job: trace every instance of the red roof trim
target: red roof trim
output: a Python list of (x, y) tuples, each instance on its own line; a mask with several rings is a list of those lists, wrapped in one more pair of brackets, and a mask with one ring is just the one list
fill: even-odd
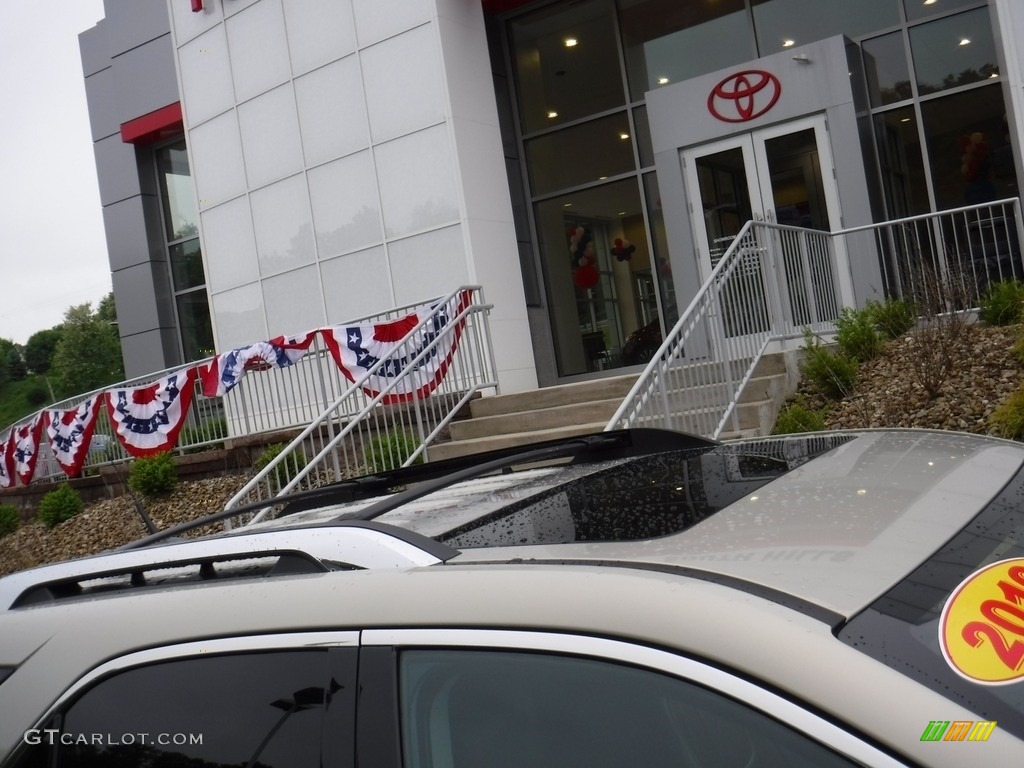
[(183, 119), (180, 101), (169, 105), (121, 124), (120, 131), (123, 142), (135, 144), (150, 144), (183, 133)]

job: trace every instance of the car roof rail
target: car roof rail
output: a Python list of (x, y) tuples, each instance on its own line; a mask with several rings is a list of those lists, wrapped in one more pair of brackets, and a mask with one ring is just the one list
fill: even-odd
[(180, 541), (144, 549), (120, 550), (18, 572), (0, 579), (0, 611), (108, 592), (193, 582), (325, 572), (333, 570), (399, 568), (429, 566), (444, 562), (459, 554), (458, 550), (411, 531), (372, 521), (353, 520), (306, 528), (264, 529), (222, 537)]

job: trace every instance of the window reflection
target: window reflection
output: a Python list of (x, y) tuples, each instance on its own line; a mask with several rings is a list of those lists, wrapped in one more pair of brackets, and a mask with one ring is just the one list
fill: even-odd
[(919, 93), (924, 95), (984, 80), (997, 78), (999, 72), (991, 26), (987, 9), (979, 9), (910, 28), (910, 39)]
[(921, 150), (918, 121), (912, 106), (875, 115), (874, 122), (884, 197), (890, 218), (897, 218), (927, 212), (930, 208)]
[(950, 11), (962, 7), (975, 4), (978, 0), (903, 0), (907, 18), (911, 22), (930, 16)]
[(717, 2), (679, 2), (675, 0), (640, 0), (620, 3), (619, 20), (632, 100), (642, 99), (646, 91), (743, 62), (755, 57), (752, 31), (743, 0), (721, 0)]
[(191, 179), (185, 144), (183, 140), (157, 150), (156, 156), (161, 188), (167, 241), (174, 241), (198, 235), (198, 215), (194, 190)]
[(525, 133), (531, 133), (623, 105), (624, 95), (610, 0), (586, 0), (579, 3), (555, 5), (511, 22), (512, 50), (521, 123)]
[(623, 359), (623, 347), (630, 335), (654, 321), (657, 328), (657, 303), (653, 293), (653, 263), (649, 249), (637, 181), (632, 178), (553, 198), (536, 204), (535, 209), (553, 333), (561, 376), (570, 376), (633, 364)]
[(900, 23), (898, 0), (813, 0), (753, 0), (752, 4), (759, 54), (763, 56), (789, 47), (801, 45), (841, 34), (853, 38)]
[(866, 41), (862, 45), (864, 56), (864, 68), (871, 106), (876, 107), (913, 98), (913, 93), (902, 32), (896, 32)]
[(1000, 86), (971, 90), (922, 103), (921, 107), (930, 160), (936, 203), (940, 209), (978, 203), (1017, 195), (1018, 190), (1004, 106)]
[(201, 360), (215, 354), (214, 342), (207, 295), (205, 290), (182, 293), (176, 299), (181, 339), (185, 360), (189, 362)]
[(541, 136), (525, 144), (532, 192), (536, 195), (588, 183), (635, 170), (633, 143), (627, 114), (624, 112)]

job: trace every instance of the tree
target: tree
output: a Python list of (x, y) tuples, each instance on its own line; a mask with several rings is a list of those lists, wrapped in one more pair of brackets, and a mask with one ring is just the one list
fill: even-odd
[(51, 367), (57, 344), (62, 335), (62, 328), (58, 326), (53, 328), (39, 331), (30, 336), (24, 348), (24, 357), (26, 366), (30, 372), (41, 375), (46, 375)]
[(19, 347), (12, 341), (0, 338), (0, 384), (9, 381), (16, 381), (24, 379), (27, 373), (24, 361)]
[(60, 340), (56, 344), (50, 371), (53, 381), (61, 396), (68, 396), (87, 392), (124, 380), (124, 373), (120, 342), (117, 329), (113, 298), (111, 293), (101, 301), (97, 310), (93, 312), (90, 303), (71, 307), (66, 311)]

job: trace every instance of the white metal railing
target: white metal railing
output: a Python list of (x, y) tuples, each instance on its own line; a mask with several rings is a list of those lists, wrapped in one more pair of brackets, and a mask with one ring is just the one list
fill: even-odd
[[(747, 222), (666, 338), (605, 429), (657, 426), (714, 437), (739, 428), (737, 403), (760, 358), (775, 342), (802, 336), (805, 327), (816, 333), (830, 333), (843, 307), (856, 305), (850, 263), (876, 259), (883, 284), (874, 288), (887, 298), (906, 299), (935, 310), (937, 297), (927, 295), (938, 286), (946, 299), (955, 293), (957, 304), (943, 309), (960, 310), (973, 307), (990, 284), (1003, 280), (1024, 278), (1020, 246), (1024, 239), (1019, 199), (1013, 198), (833, 232), (817, 231), (762, 222)], [(945, 287), (955, 283), (953, 294)]]
[[(381, 357), (359, 379), (347, 385), (337, 398), (224, 506), (228, 509), (263, 502), (288, 493), (366, 472), (404, 466), (427, 459), (430, 445), (439, 440), (456, 414), (484, 390), (497, 390), (497, 379), (486, 317), (491, 305), (483, 304), (479, 289), (457, 291), (436, 303), (437, 311), (420, 322), (397, 343), (390, 359), (403, 358), (407, 365), (378, 389), (367, 386), (389, 362)], [(428, 378), (435, 377), (440, 357), (444, 359), (443, 376), (429, 398), (401, 394), (420, 389)], [(247, 522), (257, 522), (269, 510), (269, 506)]]
[(727, 429), (739, 429), (736, 404), (757, 363), (773, 340), (801, 335), (804, 326), (820, 331), (828, 330), (841, 310), (841, 282), (830, 233), (751, 220), (745, 224), (663, 343), (605, 429), (615, 429), (636, 426), (653, 426), (716, 437)]
[[(338, 418), (348, 420), (365, 408), (371, 397), (353, 391), (353, 386), (335, 364), (319, 333), (315, 335), (308, 353), (292, 366), (253, 372), (241, 378), (237, 385), (223, 396), (210, 398), (203, 395), (202, 386), (198, 380), (185, 423), (173, 451), (180, 454), (197, 451), (236, 437), (296, 429), (310, 424), (344, 393), (349, 393), (346, 412), (337, 414)], [(472, 318), (466, 325), (455, 359), (430, 399), (418, 405), (423, 415), (442, 407), (443, 402), (458, 401), (464, 391), (478, 392), (496, 384), (486, 314), (479, 287), (465, 287), (455, 293), (468, 292)], [(102, 412), (97, 419), (83, 471), (128, 462), (131, 458), (115, 437), (109, 419)], [(56, 402), (9, 426), (34, 423), (44, 410), (67, 410), (75, 408), (85, 400), (110, 390), (147, 385), (183, 368), (179, 366), (132, 379)], [(62, 479), (66, 476), (54, 458), (44, 431), (38, 446), (38, 458), (33, 482)], [(384, 312), (339, 323), (336, 328), (384, 323), (405, 317), (422, 302), (397, 307)], [(200, 366), (210, 363), (213, 357), (191, 365)], [(440, 422), (444, 415), (432, 417)], [(0, 434), (7, 435), (8, 426)]]

